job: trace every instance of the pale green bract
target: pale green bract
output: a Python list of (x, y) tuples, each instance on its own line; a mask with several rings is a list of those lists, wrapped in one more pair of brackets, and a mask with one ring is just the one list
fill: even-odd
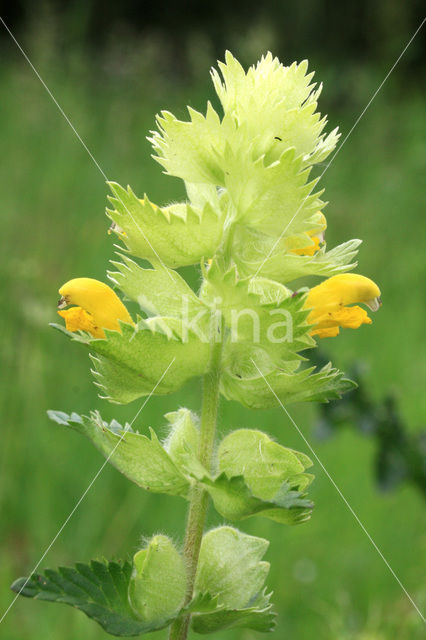
[(151, 203), (145, 194), (144, 199), (138, 199), (130, 188), (126, 190), (116, 183), (109, 183), (114, 196), (108, 199), (115, 209), (107, 208), (107, 214), (119, 229), (118, 234), (127, 246), (129, 252), (138, 257), (150, 260), (153, 265), (159, 263), (174, 268), (193, 264), (198, 262), (203, 258), (207, 259), (213, 256), (220, 244), (223, 228), (220, 211), (215, 211), (208, 202), (202, 209), (193, 206), (189, 203), (174, 204), (161, 208)]

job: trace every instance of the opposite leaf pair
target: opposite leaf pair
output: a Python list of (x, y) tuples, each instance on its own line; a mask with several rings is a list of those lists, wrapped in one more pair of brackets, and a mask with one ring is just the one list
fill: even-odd
[(110, 634), (120, 636), (134, 636), (164, 628), (190, 612), (193, 631), (203, 634), (236, 627), (247, 627), (260, 631), (272, 631), (275, 616), (264, 589), (264, 584), (270, 564), (261, 560), (268, 546), (267, 540), (247, 535), (231, 527), (219, 527), (208, 532), (203, 536), (193, 599), (188, 605), (184, 605), (187, 577), (183, 558), (170, 539), (163, 535), (155, 535), (147, 545), (135, 554), (132, 565), (92, 561), (90, 565), (78, 564), (73, 568), (61, 568), (57, 571), (46, 570), (43, 576), (35, 574), (27, 578), (20, 578), (12, 585), (12, 589), (24, 596), (67, 604), (81, 610), (96, 621)]
[(132, 430), (129, 425), (122, 426), (114, 420), (109, 424), (103, 421), (98, 412), (92, 413), (89, 417), (50, 411), (50, 418), (60, 424), (70, 427), (87, 436), (108, 460), (117, 469), (137, 485), (149, 491), (190, 498), (192, 488), (196, 485), (202, 486), (210, 495), (217, 511), (224, 517), (231, 520), (241, 520), (256, 514), (285, 524), (296, 524), (309, 518), (313, 505), (304, 492), (314, 477), (304, 471), (313, 464), (306, 455), (284, 447), (273, 441), (265, 434), (256, 430), (242, 429), (229, 433), (217, 447), (216, 466), (212, 474), (203, 467), (197, 457), (199, 442), (198, 418), (185, 408), (176, 412), (166, 415), (170, 431), (168, 437), (162, 445), (153, 430), (150, 438)]

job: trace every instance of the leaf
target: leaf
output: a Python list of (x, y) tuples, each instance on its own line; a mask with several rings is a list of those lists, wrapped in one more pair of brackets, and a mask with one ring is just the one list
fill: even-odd
[(141, 319), (136, 327), (126, 324), (121, 324), (122, 332), (105, 330), (106, 339), (92, 339), (87, 342), (90, 349), (99, 356), (92, 359), (95, 366), (96, 383), (104, 392), (106, 397), (113, 402), (124, 403), (152, 393), (159, 395), (169, 394), (177, 390), (192, 377), (203, 375), (207, 369), (209, 356), (209, 345), (203, 335), (199, 336), (176, 318), (151, 318), (146, 321)]
[(119, 254), (123, 261), (111, 263), (120, 270), (116, 272), (108, 271), (108, 278), (129, 298), (137, 302), (142, 310), (150, 316), (169, 316), (189, 319), (202, 312), (205, 307), (183, 278), (175, 271), (158, 265), (153, 269), (145, 269), (126, 256)]
[(344, 373), (332, 367), (331, 363), (328, 364), (314, 373), (315, 367), (307, 368), (297, 372), (286, 373), (285, 371), (266, 371), (260, 374), (258, 366), (262, 372), (262, 365), (254, 365), (251, 371), (238, 373), (237, 369), (225, 371), (221, 382), (221, 391), (226, 398), (238, 401), (248, 408), (270, 408), (288, 404), (293, 402), (308, 401), (327, 402), (332, 399), (340, 398), (342, 394), (353, 389), (356, 385), (350, 380), (344, 377)]
[(91, 561), (90, 565), (77, 563), (74, 568), (60, 568), (56, 571), (46, 569), (43, 575), (34, 574), (28, 578), (21, 578), (15, 581), (11, 587), (13, 591), (25, 597), (67, 604), (82, 611), (90, 618), (98, 622), (107, 633), (117, 636), (135, 636), (166, 627), (172, 620), (156, 620), (149, 623), (138, 621), (128, 601), (127, 592), (132, 568), (129, 562), (121, 563)]
[(127, 190), (112, 181), (109, 185), (115, 197), (108, 198), (115, 209), (107, 209), (107, 214), (120, 229), (119, 237), (126, 245), (130, 253), (137, 257), (147, 259), (154, 265), (162, 264), (172, 268), (199, 263), (202, 258), (207, 259), (213, 256), (221, 241), (223, 230), (223, 221), (209, 203), (205, 204), (202, 210), (185, 203), (175, 204), (162, 208), (152, 204), (146, 196), (142, 199), (137, 198), (129, 186)]
[(103, 393), (100, 397), (107, 399), (112, 403), (121, 404), (125, 404), (131, 402), (139, 397), (149, 395), (155, 387), (149, 381), (142, 378), (140, 374), (130, 369), (104, 357), (97, 357), (90, 353), (90, 355), (94, 368), (92, 372), (96, 380), (95, 385), (99, 387)]
[(74, 412), (70, 415), (57, 411), (48, 411), (49, 418), (57, 423), (71, 428), (88, 437), (113, 466), (138, 486), (155, 493), (162, 493), (187, 497), (190, 487), (190, 482), (181, 472), (169, 455), (161, 445), (155, 433), (151, 430), (151, 439), (133, 430), (127, 423), (124, 428), (115, 419), (110, 423), (104, 422), (98, 412), (93, 412), (88, 416), (80, 416)]
[(209, 341), (211, 326), (209, 313), (203, 311), (200, 317), (188, 318), (188, 322), (178, 318), (153, 317), (146, 320), (139, 318), (136, 326), (120, 322), (121, 331), (117, 331), (105, 329), (105, 339), (95, 339), (85, 332), (73, 333), (56, 324), (51, 325), (72, 339), (88, 346), (96, 355), (90, 354), (94, 367), (93, 373), (96, 379), (95, 383), (104, 393), (102, 397), (116, 403), (128, 403), (142, 396), (170, 394), (177, 390), (191, 378), (204, 375), (207, 370), (210, 352)]

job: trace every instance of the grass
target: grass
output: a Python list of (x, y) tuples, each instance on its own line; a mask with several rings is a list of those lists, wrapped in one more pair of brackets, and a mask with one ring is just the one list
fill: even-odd
[[(13, 598), (8, 586), (17, 577), (29, 573), (103, 462), (86, 441), (48, 422), (47, 408), (84, 412), (99, 407), (107, 418), (132, 419), (140, 404), (116, 407), (100, 401), (91, 382), (87, 354), (48, 328), (48, 322), (56, 320), (57, 288), (69, 278), (84, 275), (102, 279), (114, 251), (103, 212), (107, 192), (104, 180), (31, 71), (20, 61), (3, 59), (0, 71), (3, 112), (0, 127), (3, 160), (1, 223), (3, 249), (0, 256), (2, 283), (0, 326), (3, 339), (1, 400), (2, 412), (0, 460), (1, 516), (0, 616)], [(420, 347), (424, 333), (421, 296), (423, 246), (420, 238), (421, 218), (418, 196), (423, 149), (421, 142), (422, 106), (416, 95), (398, 95), (383, 89), (325, 176), (330, 245), (354, 237), (362, 237), (359, 272), (374, 278), (382, 288), (384, 304), (373, 325), (322, 343), (338, 367), (346, 368), (354, 359), (361, 359), (369, 365), (368, 381), (376, 398), (393, 389), (399, 398), (404, 419), (415, 429), (419, 427), (426, 400), (422, 391)], [(328, 640), (398, 638), (402, 640), (421, 638), (421, 620), (317, 463), (312, 494), (316, 507), (311, 522), (288, 529), (258, 518), (242, 523), (241, 529), (272, 540), (268, 557), (272, 564), (269, 582), (279, 614), (277, 637)], [(150, 157), (150, 148), (145, 139), (156, 111), (166, 107), (182, 117), (187, 101), (199, 108), (213, 92), (202, 87), (161, 86), (150, 77), (129, 78), (101, 73), (92, 76), (80, 67), (47, 65), (46, 81), (109, 178), (131, 185), (138, 194), (147, 191), (153, 201), (166, 202), (183, 196), (179, 181), (164, 176)], [(421, 498), (410, 486), (384, 496), (377, 492), (372, 476), (372, 443), (347, 430), (325, 443), (312, 442), (316, 451), (409, 592), (424, 606), (421, 559), (425, 541)], [(163, 530), (179, 540), (183, 533), (186, 504), (174, 498), (145, 494), (109, 467), (105, 469), (43, 562), (42, 567), (64, 565), (94, 557), (125, 557), (137, 549), (140, 538)], [(69, 608), (19, 599), (1, 624), (1, 636), (7, 640), (50, 638), (95, 640), (106, 636), (97, 625)], [(287, 445), (305, 451), (304, 443), (281, 410), (250, 412), (233, 403), (221, 403), (220, 431), (233, 427), (260, 427)], [(199, 409), (199, 385), (193, 382), (177, 395), (152, 399), (137, 421), (140, 429), (153, 426), (163, 433), (163, 414), (179, 405)], [(293, 406), (289, 410), (308, 440), (315, 411), (314, 406)], [(329, 119), (347, 132), (361, 109), (349, 104), (344, 112), (335, 108)], [(248, 630), (215, 635), (232, 640), (250, 640), (257, 635)], [(362, 106), (370, 98), (367, 90), (356, 98)], [(220, 522), (211, 510), (209, 524)]]

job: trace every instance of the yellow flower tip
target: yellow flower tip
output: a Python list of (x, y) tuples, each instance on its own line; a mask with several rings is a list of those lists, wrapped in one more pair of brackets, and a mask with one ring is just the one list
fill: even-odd
[(103, 329), (121, 331), (119, 321), (134, 324), (125, 306), (111, 288), (103, 282), (89, 278), (77, 278), (69, 281), (62, 286), (59, 291), (61, 298), (58, 303), (58, 308), (62, 309), (70, 304), (77, 307), (58, 313), (65, 318), (67, 328), (71, 331), (83, 330), (88, 331), (95, 337), (105, 337)]
[(325, 217), (322, 212), (317, 212), (318, 220), (318, 224), (323, 226), (320, 231), (316, 230), (312, 230), (307, 233), (312, 243), (302, 248), (294, 249), (291, 252), (297, 255), (312, 256), (320, 250), (321, 246), (325, 240), (325, 231), (327, 227), (327, 222)]
[(315, 326), (310, 335), (317, 335), (322, 338), (338, 335), (339, 327), (346, 328), (358, 328), (363, 324), (371, 324), (372, 320), (364, 309), (357, 305), (350, 307), (346, 306), (355, 303), (363, 303), (375, 312), (381, 306), (380, 291), (377, 285), (370, 279), (357, 274), (341, 274), (331, 277), (309, 291), (305, 305), (305, 309), (312, 309), (306, 321)]

